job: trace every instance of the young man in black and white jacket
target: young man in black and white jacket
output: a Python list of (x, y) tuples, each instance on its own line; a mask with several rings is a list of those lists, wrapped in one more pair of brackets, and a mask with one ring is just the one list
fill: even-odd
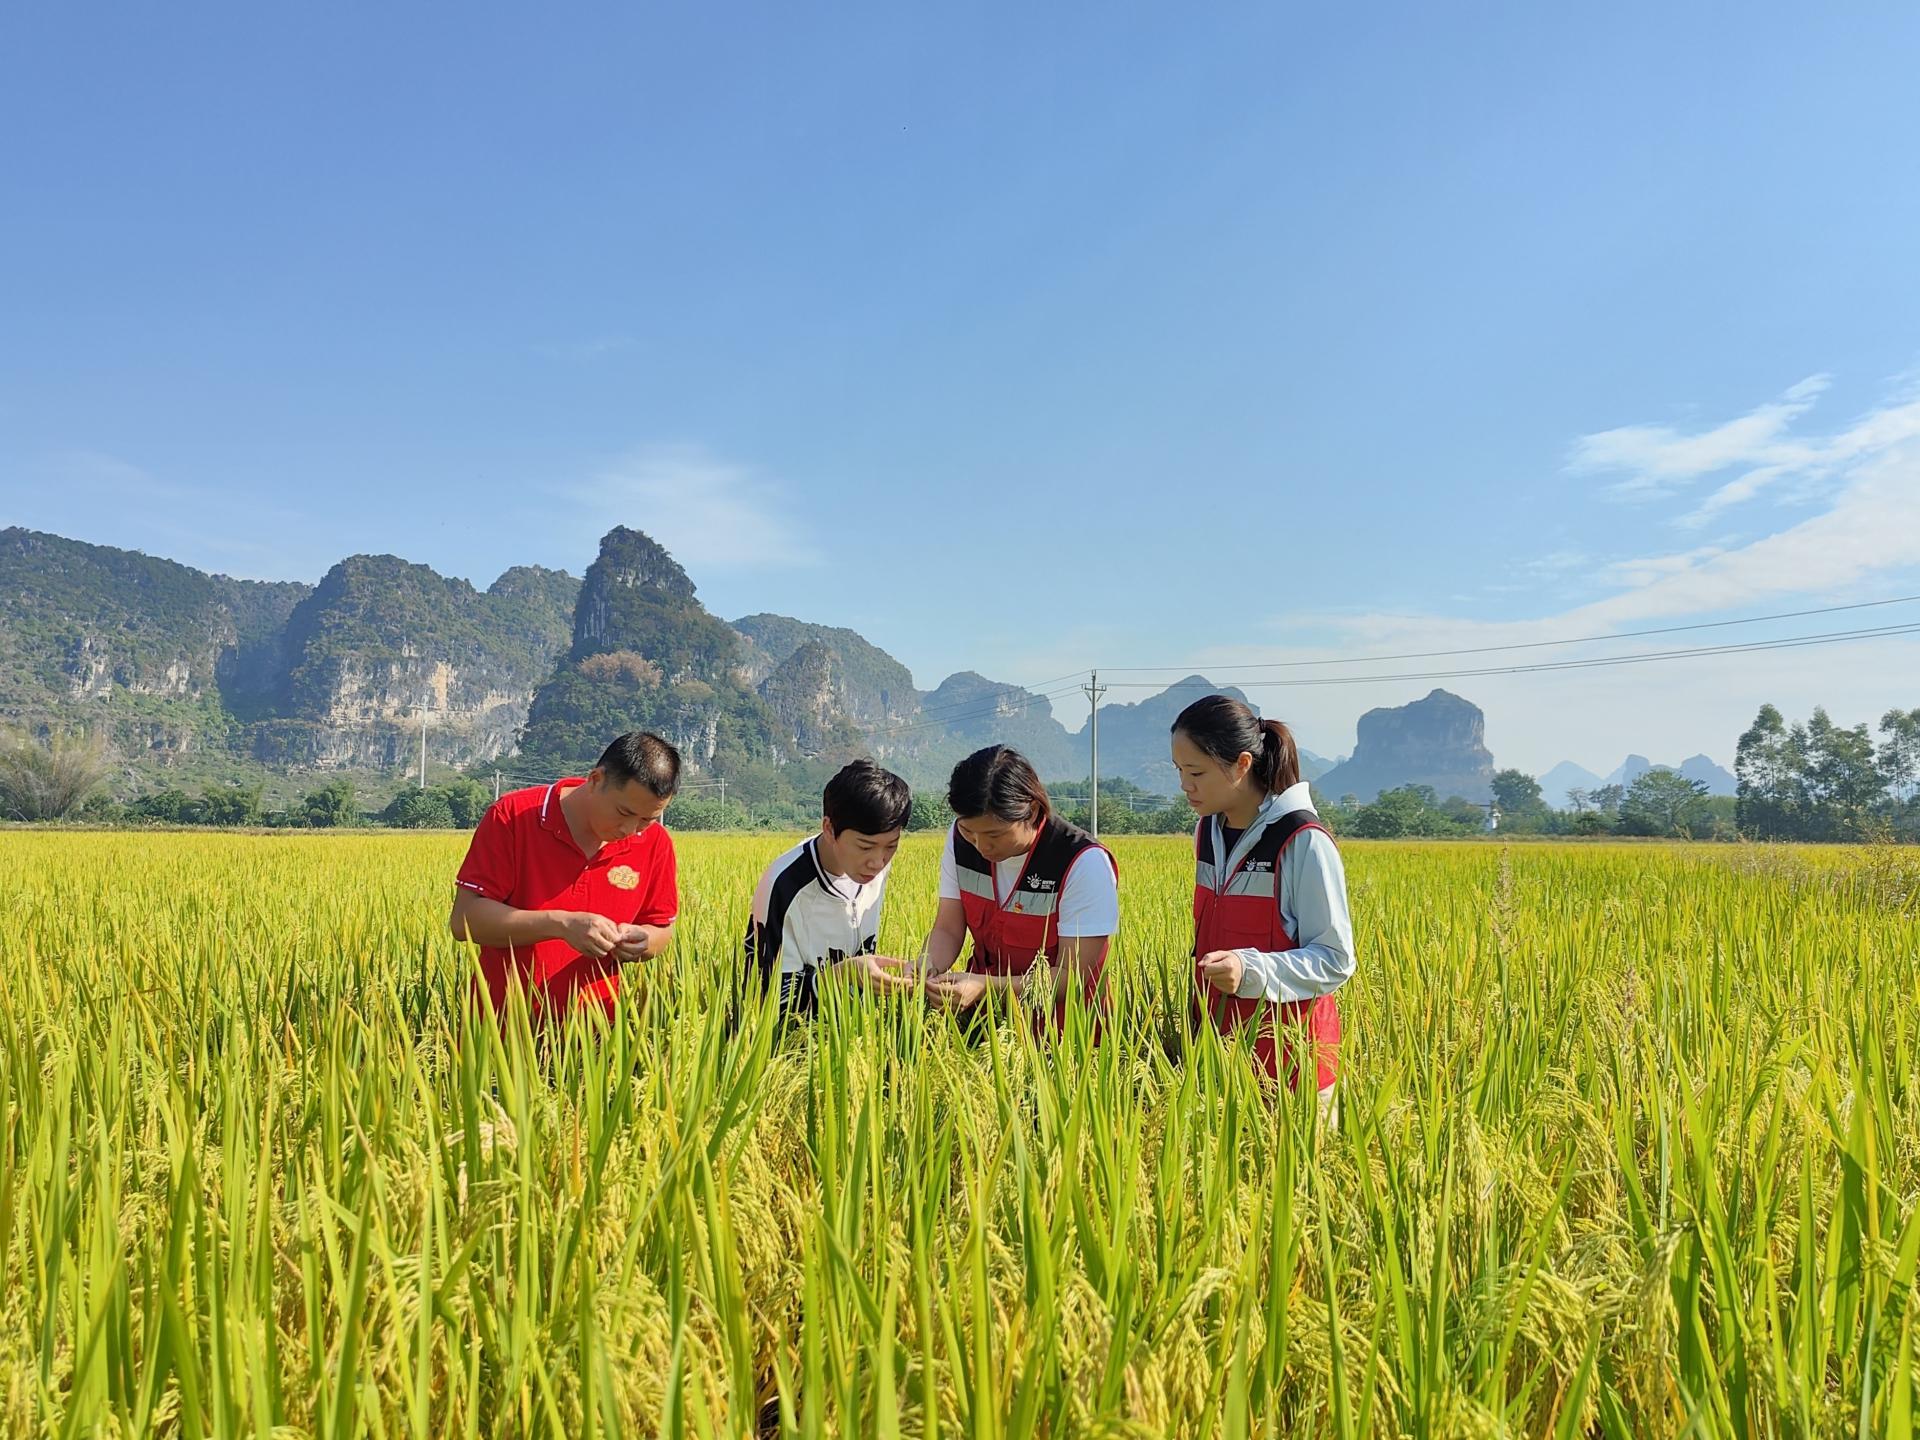
[(858, 982), (884, 985), (905, 983), (876, 949), (888, 869), (900, 843), (910, 809), (910, 792), (905, 780), (867, 759), (848, 764), (825, 786), (821, 830), (768, 865), (756, 889), (744, 946), (748, 970), (766, 985), (777, 975), (781, 1015), (812, 1016), (817, 1006), (818, 978), (825, 970)]

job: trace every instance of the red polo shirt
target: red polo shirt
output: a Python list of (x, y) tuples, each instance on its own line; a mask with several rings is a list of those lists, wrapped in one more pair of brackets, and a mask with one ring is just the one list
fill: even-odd
[[(658, 822), (587, 857), (574, 841), (559, 802), (563, 792), (584, 782), (570, 778), (505, 794), (490, 807), (477, 828), (456, 879), (457, 885), (518, 909), (591, 911), (620, 924), (671, 925), (678, 912), (677, 864), (670, 834)], [(564, 1013), (572, 1004), (592, 1002), (610, 1010), (619, 989), (619, 961), (583, 956), (563, 940), (555, 939), (515, 948), (482, 946), (479, 957), (482, 974), (496, 1009), (504, 1005), (510, 980), (518, 976), (534, 1009)]]

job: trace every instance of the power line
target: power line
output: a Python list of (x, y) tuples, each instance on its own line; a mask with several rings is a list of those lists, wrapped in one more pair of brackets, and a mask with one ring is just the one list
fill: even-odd
[[(1920, 633), (1920, 622), (1893, 626), (1824, 633), (1809, 636), (1715, 646), (1686, 648), (1626, 655), (1464, 669), (1330, 677), (1318, 676), (1296, 679), (1248, 680), (1239, 683), (1252, 688), (1287, 688), (1430, 680), (1588, 669), (1674, 659), (1704, 657), (1806, 647), (1854, 640)], [(1162, 692), (1180, 689), (1199, 690), (1207, 687), (1179, 683), (1163, 686), (1153, 682), (1113, 682), (1117, 688), (1154, 689)]]
[(1535, 649), (1647, 637), (1738, 626), (1919, 602), (1920, 594), (1728, 620), (1557, 639), (1430, 651), (1310, 660), (1260, 662), (1232, 665), (1109, 666), (1108, 673), (1141, 673), (1172, 670), (1188, 675), (1201, 671), (1224, 672), (1392, 662)]
[[(918, 711), (919, 719), (896, 728), (911, 728), (930, 720), (938, 720), (944, 717), (991, 713), (1003, 700), (1041, 698), (1057, 698), (1077, 688), (1080, 677), (1088, 673), (1083, 670), (1041, 682), (1034, 686), (1001, 685), (991, 697), (975, 696), (963, 701), (956, 701)], [(1074, 682), (1058, 689), (1047, 688), (1061, 686), (1063, 682)]]

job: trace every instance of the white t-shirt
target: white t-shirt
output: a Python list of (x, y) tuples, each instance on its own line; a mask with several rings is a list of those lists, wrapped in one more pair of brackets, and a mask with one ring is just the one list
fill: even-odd
[[(1117, 933), (1119, 917), (1116, 868), (1104, 850), (1091, 848), (1080, 854), (1069, 868), (1058, 903), (1056, 934), (1063, 938), (1110, 936)], [(950, 827), (944, 844), (940, 863), (938, 896), (943, 900), (959, 900), (962, 894), (954, 845), (955, 830)], [(996, 886), (1002, 897), (1011, 897), (1020, 879), (1027, 858), (1024, 852), (996, 863)]]
[(756, 889), (745, 945), (747, 957), (755, 966), (791, 976), (829, 965), (856, 954), (873, 953), (882, 913), (888, 870), (864, 885), (856, 885), (849, 877), (830, 873), (820, 861), (816, 836), (784, 852), (767, 867)]

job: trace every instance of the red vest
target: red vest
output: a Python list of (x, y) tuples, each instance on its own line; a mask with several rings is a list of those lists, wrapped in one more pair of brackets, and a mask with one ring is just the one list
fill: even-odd
[[(1071, 865), (1090, 849), (1099, 849), (1112, 860), (1111, 853), (1084, 830), (1051, 816), (1042, 824), (1016, 883), (1007, 895), (998, 893), (996, 868), (954, 829), (952, 837), (964, 915), (974, 946), (968, 969), (987, 975), (1014, 976), (1025, 974), (1042, 952), (1053, 958), (1058, 948), (1057, 911)], [(1096, 1005), (1096, 1031), (1107, 1006), (1103, 955), (1085, 998)], [(1059, 990), (1053, 1018), (1055, 1024), (1064, 1022), (1068, 992), (1064, 987)]]
[[(1297, 948), (1296, 938), (1288, 933), (1282, 915), (1280, 888), (1281, 862), (1287, 846), (1306, 829), (1328, 834), (1312, 811), (1301, 810), (1270, 820), (1248, 852), (1229, 870), (1215, 851), (1213, 820), (1203, 819), (1196, 831), (1195, 958), (1213, 951), (1249, 948), (1271, 953)], [(1275, 1077), (1294, 1089), (1298, 1076), (1297, 1048), (1310, 1041), (1316, 1050), (1318, 1089), (1335, 1083), (1341, 1029), (1337, 1002), (1331, 994), (1307, 1001), (1276, 1005), (1263, 998), (1245, 999), (1228, 995), (1199, 979), (1196, 971), (1195, 1010), (1203, 1007), (1212, 1023), (1226, 1035), (1250, 1023), (1259, 1025), (1253, 1048), (1258, 1061)]]

